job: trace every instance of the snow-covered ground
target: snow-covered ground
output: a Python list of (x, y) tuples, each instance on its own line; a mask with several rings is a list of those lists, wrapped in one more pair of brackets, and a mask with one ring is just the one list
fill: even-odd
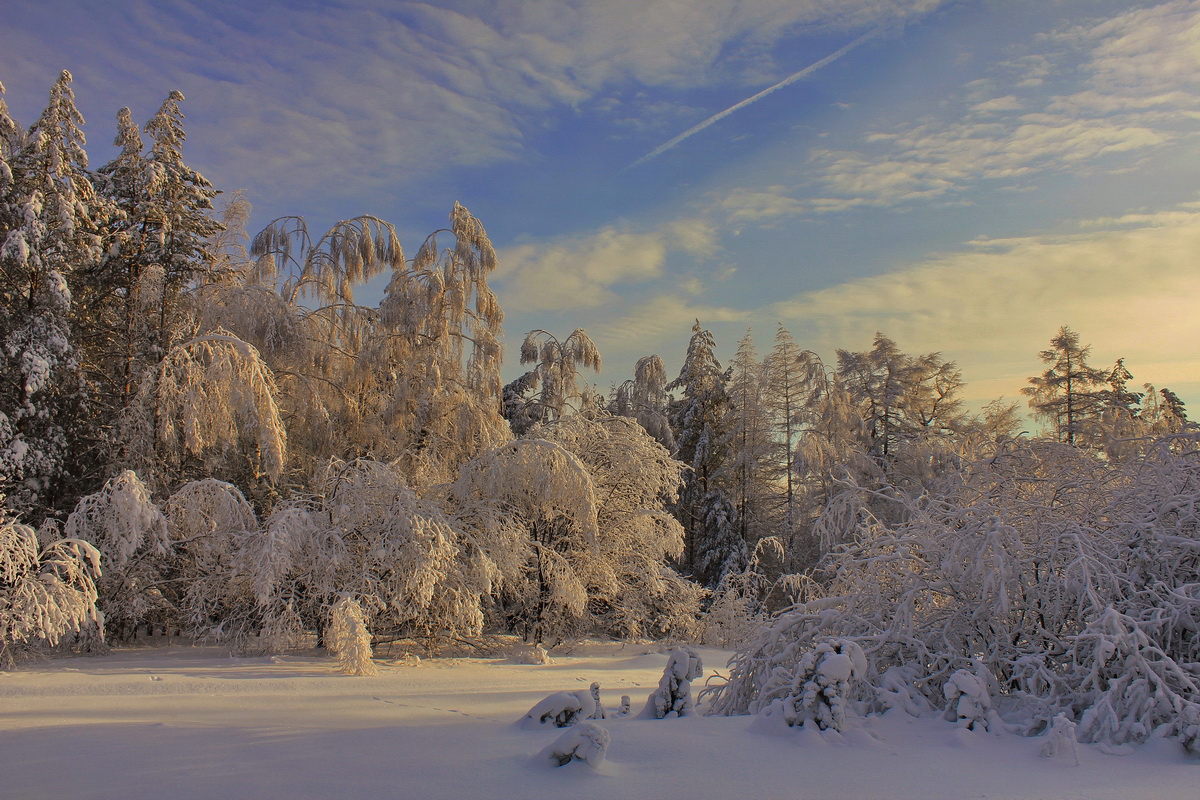
[[(980, 798), (1123, 800), (1197, 800), (1200, 796), (1200, 760), (1188, 757), (1175, 741), (1157, 741), (1114, 754), (1080, 744), (1078, 766), (1069, 754), (1041, 757), (1042, 740), (961, 730), (939, 719), (914, 719), (899, 712), (855, 722), (844, 734), (772, 727), (751, 717), (603, 720), (611, 738), (606, 760), (595, 769), (580, 761), (555, 769), (536, 756), (564, 732), (513, 724), (552, 691), (577, 691), (599, 681), (605, 708), (616, 709), (623, 694), (631, 696), (635, 715), (658, 682), (668, 655), (648, 646), (593, 644), (553, 655), (551, 664), (528, 665), (514, 658), (384, 659), (373, 678), (338, 675), (331, 659), (315, 654), (233, 659), (214, 648), (180, 646), (121, 650), (106, 656), (47, 661), (0, 673), (0, 796), (9, 800), (65, 798), (419, 798), (557, 800), (561, 798), (765, 798), (926, 800)], [(723, 669), (726, 653), (702, 649), (706, 678)]]

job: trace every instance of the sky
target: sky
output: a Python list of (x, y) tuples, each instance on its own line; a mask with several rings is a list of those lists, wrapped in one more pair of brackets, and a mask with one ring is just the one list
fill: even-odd
[[(968, 402), (1021, 401), (1020, 388), (1044, 368), (1038, 356), (1062, 325), (1077, 330), (1099, 367), (1123, 357), (1136, 380), (1171, 388), (1200, 413), (1200, 0), (493, 0), (417, 3), (382, 0), (2, 0), (0, 76), (13, 117), (27, 126), (36, 119), (60, 70), (70, 69), (94, 167), (112, 158), (116, 111), (126, 105), (144, 123), (173, 89), (184, 92), (188, 161), (228, 194), (241, 189), (253, 205), (252, 229), (294, 213), (322, 231), (338, 220), (369, 212), (395, 224), (410, 255), (459, 201), (483, 222), (501, 258), (491, 282), (506, 313), (506, 379), (521, 374), (516, 345), (527, 331), (542, 328), (561, 338), (584, 327), (605, 358), (598, 389), (629, 379), (638, 358), (655, 352), (677, 374), (695, 319), (713, 332), (726, 361), (748, 329), (765, 355), (780, 324), (832, 366), (838, 349), (868, 350), (878, 330), (911, 354), (939, 351), (962, 368)], [(376, 303), (385, 279), (359, 290), (360, 302)]]

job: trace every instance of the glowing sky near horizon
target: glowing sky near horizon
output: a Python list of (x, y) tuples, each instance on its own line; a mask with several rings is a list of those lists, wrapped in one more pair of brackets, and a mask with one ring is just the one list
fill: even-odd
[(116, 110), (126, 105), (144, 122), (173, 88), (186, 94), (187, 160), (226, 192), (245, 190), (258, 228), (276, 216), (300, 213), (316, 228), (364, 212), (394, 222), (412, 253), (459, 200), (483, 221), (502, 257), (494, 283), (507, 314), (507, 377), (520, 374), (515, 345), (524, 331), (587, 329), (606, 359), (599, 389), (628, 378), (638, 357), (657, 352), (677, 372), (694, 318), (713, 330), (726, 358), (749, 327), (764, 354), (779, 322), (832, 364), (837, 348), (866, 349), (880, 330), (909, 353), (939, 350), (961, 365), (973, 403), (1017, 395), (1059, 325), (1077, 329), (1099, 367), (1123, 357), (1137, 381), (1171, 387), (1200, 412), (1200, 0), (995, 0), (694, 0), (497, 0), (490, 2), (147, 0), (7, 0), (0, 40), (0, 75), (13, 115), (26, 126), (35, 119), (59, 70), (71, 69), (95, 167), (112, 157)]

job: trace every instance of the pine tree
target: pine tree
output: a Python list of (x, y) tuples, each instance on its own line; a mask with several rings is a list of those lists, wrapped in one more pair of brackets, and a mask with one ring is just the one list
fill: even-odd
[(1021, 391), (1029, 397), (1029, 405), (1037, 415), (1050, 423), (1056, 439), (1074, 445), (1083, 432), (1087, 422), (1098, 417), (1103, 407), (1102, 389), (1109, 375), (1088, 365), (1091, 347), (1081, 345), (1079, 334), (1064, 325), (1051, 340), (1051, 347), (1041, 352), (1040, 357), (1049, 368), (1041, 375), (1029, 378), (1030, 385)]
[(182, 93), (171, 92), (144, 128), (151, 141), (148, 153), (127, 108), (118, 113), (117, 157), (99, 170), (100, 188), (119, 210), (108, 233), (112, 242), (103, 261), (84, 276), (79, 298), (94, 359), (90, 369), (107, 402), (110, 420), (129, 405), (145, 375), (177, 344), (194, 334), (194, 309), (188, 295), (207, 280), (213, 257), (208, 244), (221, 228), (212, 215), (212, 198), (217, 194), (208, 180), (184, 163), (181, 149), (186, 138), (181, 109)]

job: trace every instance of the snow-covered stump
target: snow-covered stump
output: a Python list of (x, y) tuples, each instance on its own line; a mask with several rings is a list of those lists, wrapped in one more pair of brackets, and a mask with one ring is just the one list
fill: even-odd
[[(584, 690), (558, 692), (547, 696), (532, 707), (517, 723), (523, 727), (535, 727), (548, 724), (561, 728), (570, 727), (592, 718), (596, 711), (597, 705), (592, 689)], [(592, 684), (598, 694), (598, 684)]]
[(340, 671), (348, 675), (359, 676), (375, 675), (377, 671), (372, 660), (371, 635), (366, 625), (362, 610), (357, 601), (351, 598), (343, 598), (334, 605), (331, 614), (331, 622), (328, 634), (329, 649), (336, 654)]
[(1039, 752), (1042, 757), (1049, 758), (1058, 755), (1062, 755), (1071, 759), (1076, 767), (1080, 765), (1075, 723), (1069, 719), (1066, 713), (1059, 713), (1053, 720), (1047, 732)]
[(953, 672), (942, 690), (947, 703), (945, 719), (969, 730), (989, 730), (996, 716), (992, 709), (991, 695), (996, 681), (983, 665), (976, 665), (975, 671), (961, 669)]
[(603, 763), (611, 738), (607, 730), (594, 722), (584, 722), (572, 728), (540, 752), (539, 757), (554, 767), (562, 767), (574, 761), (582, 761), (594, 768)]
[(703, 673), (702, 661), (697, 653), (692, 648), (684, 646), (676, 649), (671, 653), (658, 687), (649, 697), (641, 716), (645, 718), (663, 719), (669, 717), (681, 717), (689, 715), (693, 709), (694, 705), (691, 693), (691, 682), (701, 677)]

